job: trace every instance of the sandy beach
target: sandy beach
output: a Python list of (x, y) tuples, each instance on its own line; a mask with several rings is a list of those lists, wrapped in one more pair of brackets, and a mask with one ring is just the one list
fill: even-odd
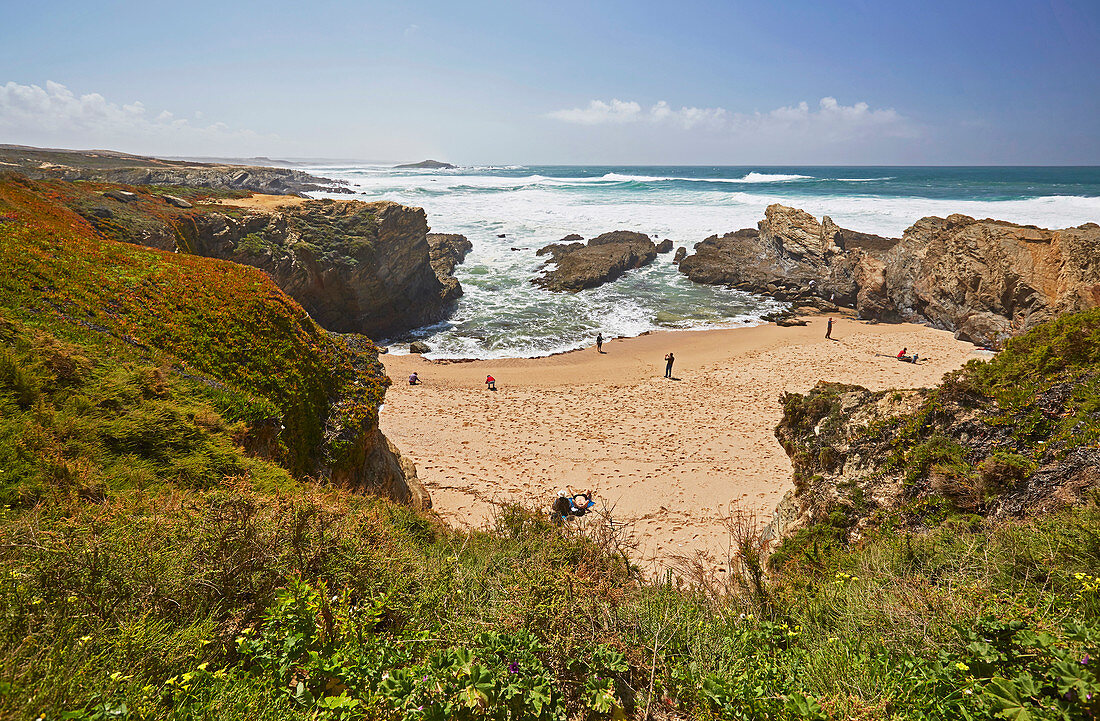
[[(813, 317), (808, 326), (785, 328), (769, 325), (738, 329), (658, 333), (605, 342), (603, 355), (593, 347), (548, 358), (435, 363), (414, 355), (382, 355), (394, 385), (388, 390), (381, 428), (415, 464), (431, 494), (436, 512), (454, 526), (479, 526), (490, 517), (493, 503), (510, 500), (548, 505), (559, 487), (595, 488), (598, 500), (613, 507), (615, 520), (632, 521), (639, 545), (638, 561), (651, 568), (666, 565), (673, 556), (705, 554), (719, 567), (729, 545), (721, 518), (734, 503), (767, 519), (790, 485), (791, 464), (772, 433), (781, 416), (778, 398), (783, 391), (804, 392), (821, 380), (860, 384), (873, 389), (929, 386), (977, 355), (972, 345), (954, 340), (950, 333), (915, 325), (868, 324), (840, 316), (830, 340), (824, 339), (826, 317)], [(922, 355), (917, 366), (875, 354), (896, 354), (903, 346)], [(664, 378), (664, 355), (671, 350), (677, 355), (672, 380)], [(484, 382), (487, 372), (497, 378), (498, 392), (487, 391)], [(424, 384), (410, 387), (406, 377), (416, 370)]]

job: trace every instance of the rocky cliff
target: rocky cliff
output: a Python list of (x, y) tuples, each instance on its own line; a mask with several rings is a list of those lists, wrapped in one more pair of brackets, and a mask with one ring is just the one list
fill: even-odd
[(913, 527), (938, 524), (947, 517), (972, 514), (994, 517), (1034, 514), (1084, 502), (1100, 488), (1100, 309), (1060, 317), (1008, 342), (1006, 349), (989, 363), (975, 361), (949, 376), (935, 389), (873, 392), (859, 387), (821, 383), (807, 395), (787, 394), (782, 398), (784, 416), (775, 433), (794, 465), (794, 488), (778, 507), (772, 529), (779, 538), (818, 535), (849, 539), (860, 536), (867, 527), (885, 523)]
[(378, 338), (436, 321), (445, 316), (452, 301), (462, 293), (458, 283), (447, 274), (441, 276), (433, 269), (425, 211), (387, 202), (314, 200), (279, 206), (275, 210), (215, 204), (195, 190), (177, 191), (189, 197), (182, 206), (139, 186), (121, 188), (60, 183), (55, 186), (68, 204), (108, 237), (152, 247), (229, 260), (263, 269), (321, 325), (332, 332), (355, 332)]
[(979, 221), (964, 215), (952, 215), (947, 218), (925, 217), (906, 230), (901, 242), (882, 257), (882, 284), (869, 285), (856, 307), (863, 316), (931, 322), (934, 326), (956, 331), (957, 337), (995, 347), (1011, 336), (1027, 330), (1062, 313), (1100, 306), (1100, 226), (1094, 223), (1060, 230), (1048, 230), (987, 219)]
[(553, 291), (575, 291), (598, 286), (616, 279), (628, 270), (641, 267), (653, 261), (657, 255), (656, 245), (645, 234), (628, 231), (613, 231), (594, 238), (586, 244), (579, 242), (557, 243), (546, 246), (537, 251), (538, 256), (549, 255), (555, 266), (531, 282)]
[(1091, 224), (1056, 231), (958, 215), (923, 218), (905, 231), (900, 240), (840, 228), (827, 216), (819, 222), (803, 210), (772, 204), (757, 228), (704, 239), (680, 264), (681, 271), (697, 282), (728, 285), (779, 299), (822, 305), (834, 303), (855, 308), (861, 317), (881, 320), (922, 322), (956, 332), (959, 338), (998, 347), (1005, 339), (1059, 314), (1100, 305), (1100, 226)]

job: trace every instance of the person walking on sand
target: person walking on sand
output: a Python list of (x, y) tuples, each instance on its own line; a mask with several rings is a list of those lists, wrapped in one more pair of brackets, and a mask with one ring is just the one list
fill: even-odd
[(599, 353), (603, 353), (602, 348), (603, 343), (603, 339), (602, 332), (597, 334), (596, 340), (597, 352)]
[(827, 330), (825, 336), (826, 339), (831, 339), (831, 333), (833, 328), (834, 322), (834, 318), (830, 317), (827, 324)]
[(495, 384), (495, 378), (491, 375), (487, 375), (485, 382), (488, 390), (493, 391), (497, 391)]
[(665, 357), (666, 364), (666, 368), (665, 372), (664, 377), (668, 378), (672, 378), (672, 370), (675, 358), (673, 353), (669, 352)]

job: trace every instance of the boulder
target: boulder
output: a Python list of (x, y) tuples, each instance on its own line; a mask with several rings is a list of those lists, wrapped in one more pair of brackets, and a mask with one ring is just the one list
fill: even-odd
[(687, 254), (687, 249), (681, 245), (676, 251), (673, 258), (673, 263), (678, 264), (682, 261)]
[(114, 189), (103, 192), (103, 196), (125, 203), (131, 202), (136, 200), (140, 197), (136, 193)]
[(562, 243), (570, 243), (576, 241), (584, 241), (583, 236), (573, 233), (574, 234), (569, 234), (562, 238), (559, 242)]
[(188, 209), (194, 207), (191, 203), (179, 197), (170, 195), (165, 195), (161, 198), (168, 204), (178, 208)]
[(597, 286), (616, 279), (628, 270), (641, 267), (653, 261), (657, 254), (656, 246), (645, 234), (629, 231), (614, 231), (595, 237), (587, 243), (552, 244), (539, 250), (538, 255), (550, 255), (555, 266), (531, 282), (553, 291), (576, 291)]
[(410, 344), (409, 349), (411, 353), (421, 354), (430, 352), (430, 346), (422, 341), (415, 341)]
[(657, 253), (666, 253), (672, 251), (673, 247), (673, 242), (669, 239), (665, 239), (656, 245)]

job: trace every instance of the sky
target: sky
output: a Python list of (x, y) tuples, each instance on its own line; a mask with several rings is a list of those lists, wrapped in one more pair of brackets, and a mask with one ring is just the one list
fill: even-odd
[(460, 164), (1075, 165), (1100, 165), (1100, 0), (988, 0), (900, 2), (890, 0), (692, 1), (513, 1), (263, 2), (21, 2), (0, 0), (0, 142), (53, 147), (114, 149), (142, 154), (338, 158), (383, 162), (434, 158)]

